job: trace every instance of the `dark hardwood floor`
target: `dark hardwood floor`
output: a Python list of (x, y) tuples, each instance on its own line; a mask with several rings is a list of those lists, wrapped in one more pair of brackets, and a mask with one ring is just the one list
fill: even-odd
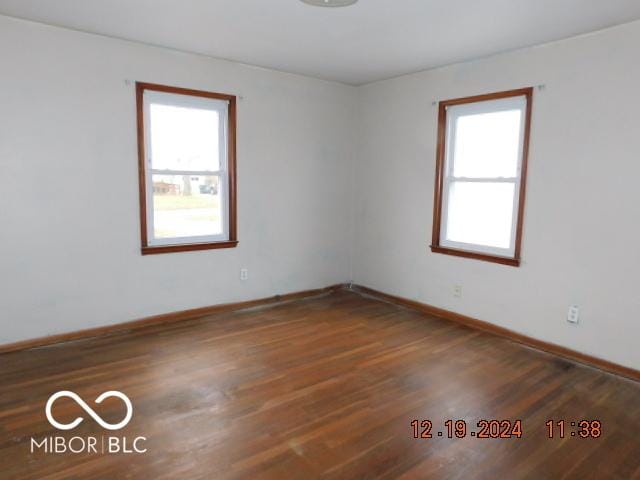
[[(268, 307), (218, 315), (125, 333), (0, 356), (0, 479), (132, 478), (137, 479), (474, 479), (640, 479), (640, 384), (551, 356), (485, 333), (343, 290), (329, 295)], [(76, 437), (147, 437), (144, 454), (61, 454), (30, 452), (31, 436), (39, 441), (47, 436)], [(116, 424), (123, 416), (123, 403), (114, 397), (97, 406), (93, 400), (107, 390), (122, 390), (133, 402), (133, 419), (120, 431), (105, 431), (71, 399), (61, 399), (54, 404), (54, 418), (66, 423), (82, 415), (85, 419), (75, 430), (57, 431), (44, 417), (47, 398), (61, 389), (76, 392), (105, 420)], [(522, 438), (476, 438), (478, 420), (522, 420)], [(600, 438), (581, 438), (570, 422), (600, 420)], [(414, 439), (411, 423), (415, 419), (433, 421), (432, 439)], [(447, 438), (446, 419), (467, 421), (467, 438)], [(546, 421), (566, 420), (565, 438), (548, 439)]]

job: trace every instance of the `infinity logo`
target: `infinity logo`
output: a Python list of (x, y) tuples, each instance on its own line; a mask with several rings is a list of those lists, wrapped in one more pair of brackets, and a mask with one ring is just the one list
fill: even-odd
[(106, 422), (74, 392), (68, 391), (59, 391), (51, 396), (47, 401), (45, 413), (50, 424), (60, 430), (70, 430), (78, 426), (85, 418), (79, 417), (69, 424), (62, 424), (56, 421), (53, 417), (51, 411), (53, 404), (58, 398), (65, 397), (71, 398), (81, 407), (102, 427), (109, 430), (117, 430), (122, 428), (128, 424), (132, 417), (133, 410), (132, 403), (126, 395), (118, 391), (106, 391), (96, 398), (95, 403), (99, 404), (107, 398), (114, 397), (120, 398), (125, 404), (127, 408), (127, 413), (124, 419), (120, 422), (116, 424), (111, 424)]

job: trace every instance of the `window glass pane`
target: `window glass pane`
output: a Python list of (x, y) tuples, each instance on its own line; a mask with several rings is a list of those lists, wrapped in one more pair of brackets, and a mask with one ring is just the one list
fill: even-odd
[(199, 108), (190, 108), (150, 103), (150, 139), (152, 168), (157, 169), (209, 171), (218, 171), (220, 167), (219, 134), (219, 111)]
[(222, 204), (220, 194), (219, 176), (168, 175), (153, 175), (153, 205), (154, 235), (155, 239), (219, 235), (223, 233), (222, 214)]
[(513, 204), (515, 189), (515, 183), (486, 183), (452, 182), (449, 190), (446, 240), (457, 242), (501, 248), (509, 248), (512, 231), (513, 211)]
[(485, 178), (490, 177), (516, 177), (519, 160), (521, 123), (521, 110), (509, 110), (489, 113), (485, 113), (459, 116), (455, 124), (454, 166), (453, 171), (455, 177)]

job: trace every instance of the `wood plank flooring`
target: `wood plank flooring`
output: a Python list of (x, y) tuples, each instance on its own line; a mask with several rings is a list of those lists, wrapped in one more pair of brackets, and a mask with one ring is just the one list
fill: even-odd
[[(485, 333), (347, 291), (270, 307), (223, 314), (126, 333), (0, 356), (0, 478), (5, 479), (359, 479), (640, 479), (640, 384), (551, 356)], [(48, 436), (75, 437), (146, 437), (144, 454), (30, 453), (31, 436), (39, 440)], [(117, 423), (123, 416), (123, 403), (112, 398), (97, 406), (93, 400), (104, 391), (119, 390), (129, 397), (133, 405), (133, 418), (122, 431), (105, 431), (71, 399), (59, 399), (53, 409), (56, 420), (67, 423), (82, 415), (85, 421), (69, 432), (54, 429), (44, 415), (48, 397), (61, 389), (78, 393), (106, 422)], [(522, 438), (499, 439), (473, 437), (480, 419), (522, 420)], [(603, 429), (600, 438), (581, 438), (570, 422), (600, 420)], [(432, 439), (414, 439), (411, 423), (415, 419), (433, 421)], [(446, 419), (467, 421), (467, 438), (447, 438)], [(566, 420), (565, 438), (548, 439), (546, 421)]]

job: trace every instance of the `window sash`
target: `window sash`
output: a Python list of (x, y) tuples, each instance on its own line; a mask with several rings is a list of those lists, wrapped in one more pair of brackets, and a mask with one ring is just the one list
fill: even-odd
[[(144, 128), (144, 148), (146, 155), (145, 181), (147, 232), (147, 246), (184, 245), (228, 241), (230, 237), (229, 228), (230, 224), (228, 160), (228, 101), (152, 90), (145, 90), (143, 94)], [(151, 119), (150, 104), (160, 104), (180, 107), (205, 109), (218, 111), (220, 122), (218, 131), (220, 170), (188, 170), (156, 169), (152, 167), (150, 123)], [(184, 237), (170, 237), (156, 238), (154, 225), (155, 215), (155, 208), (153, 200), (153, 175), (174, 175), (211, 176), (218, 177), (219, 198), (222, 217), (222, 233), (217, 235), (196, 235)]]
[(171, 237), (155, 238), (155, 208), (153, 200), (153, 183), (152, 174), (175, 175), (205, 175), (205, 173), (199, 173), (168, 170), (161, 170), (156, 173), (147, 170), (146, 192), (147, 198), (147, 209), (149, 214), (147, 216), (147, 237), (149, 246), (157, 246), (227, 241), (229, 239), (228, 196), (227, 188), (228, 180), (226, 172), (221, 172), (217, 174), (206, 173), (206, 176), (211, 176), (218, 177), (218, 189), (221, 205), (222, 223), (223, 231), (217, 235), (178, 237)]
[[(440, 232), (439, 245), (444, 247), (511, 258), (515, 257), (520, 199), (520, 187), (522, 179), (522, 166), (524, 155), (526, 126), (527, 97), (523, 95), (493, 100), (488, 100), (446, 107), (447, 113), (443, 181), (441, 204)], [(492, 113), (510, 110), (519, 110), (521, 116), (519, 138), (519, 142), (516, 177), (454, 177), (454, 161), (457, 130), (455, 126), (459, 117), (487, 113)], [(510, 244), (508, 248), (502, 248), (486, 245), (460, 242), (447, 240), (449, 211), (449, 200), (451, 187), (454, 182), (469, 183), (509, 183), (514, 185), (511, 226)]]
[(520, 178), (519, 176), (515, 177), (452, 177), (445, 177), (444, 181), (451, 182), (456, 182), (479, 183), (515, 183), (519, 182)]
[(222, 170), (213, 171), (203, 170), (184, 170), (162, 169), (154, 169), (148, 168), (147, 171), (152, 175), (181, 175), (204, 176), (217, 176), (221, 175), (226, 171)]
[[(520, 184), (520, 179), (509, 180), (502, 178), (497, 182), (482, 178), (484, 179), (474, 179), (470, 181), (465, 180), (449, 179), (445, 183), (443, 191), (443, 213), (441, 231), (440, 245), (446, 247), (501, 256), (508, 257), (513, 257), (515, 253), (515, 243), (516, 239)], [(508, 248), (502, 248), (481, 244), (460, 242), (447, 239), (448, 231), (449, 200), (451, 184), (456, 183), (509, 183), (514, 185), (514, 190), (512, 210), (510, 244)]]

